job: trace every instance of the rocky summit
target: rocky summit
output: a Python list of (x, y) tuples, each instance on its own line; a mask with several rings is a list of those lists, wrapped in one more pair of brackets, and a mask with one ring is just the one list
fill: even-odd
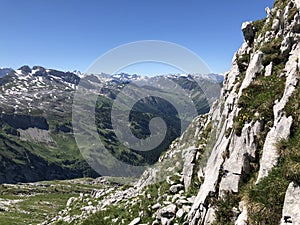
[[(43, 205), (51, 205), (54, 213), (39, 212), (34, 223), (45, 225), (50, 224), (56, 225), (62, 224), (103, 225), (119, 224), (134, 225), (218, 225), (251, 225), (300, 224), (300, 88), (299, 84), (300, 54), (300, 0), (276, 0), (272, 9), (266, 8), (266, 18), (258, 21), (246, 22), (242, 24), (242, 32), (244, 36), (244, 43), (234, 55), (230, 71), (225, 74), (220, 96), (207, 113), (197, 116), (181, 136), (174, 139), (166, 151), (162, 153), (156, 163), (147, 169), (138, 180), (119, 179), (108, 177), (58, 182), (9, 185), (1, 185), (0, 218), (7, 218), (6, 215), (16, 218), (27, 215), (35, 209), (21, 203), (29, 199), (40, 198)], [(20, 137), (27, 138), (34, 132), (38, 133), (39, 140), (53, 142), (44, 131), (20, 131)], [(64, 202), (59, 201), (56, 195), (66, 197)], [(34, 190), (32, 197), (28, 191), (24, 193), (20, 190)], [(73, 82), (75, 86), (77, 80), (67, 75)], [(42, 125), (43, 118), (39, 118), (37, 124)], [(15, 192), (19, 197), (12, 197)], [(46, 130), (44, 126), (38, 130)], [(46, 195), (47, 200), (41, 198)]]

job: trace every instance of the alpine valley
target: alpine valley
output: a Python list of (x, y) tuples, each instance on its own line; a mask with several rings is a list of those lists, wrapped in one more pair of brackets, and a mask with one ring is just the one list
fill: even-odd
[[(0, 183), (8, 183), (27, 182), (58, 179), (67, 179), (85, 177), (95, 177), (99, 176), (83, 159), (75, 141), (72, 131), (72, 105), (74, 93), (81, 79), (84, 78), (85, 85), (95, 84), (95, 79), (102, 87), (99, 91), (99, 96), (96, 106), (96, 121), (99, 135), (101, 139), (111, 151), (113, 155), (124, 162), (135, 165), (150, 165), (156, 162), (161, 153), (166, 150), (171, 142), (180, 135), (180, 123), (176, 111), (168, 105), (169, 103), (158, 98), (149, 98), (137, 103), (132, 113), (131, 123), (134, 123), (133, 131), (135, 135), (141, 138), (145, 137), (149, 134), (148, 120), (155, 116), (163, 116), (168, 125), (168, 132), (164, 144), (151, 151), (143, 154), (129, 150), (118, 141), (112, 129), (110, 118), (111, 109), (113, 101), (126, 84), (140, 80), (150, 82), (160, 78), (166, 80), (170, 79), (181, 87), (193, 100), (199, 114), (203, 114), (209, 111), (209, 105), (206, 97), (197, 82), (201, 82), (203, 86), (209, 87), (209, 85), (221, 84), (223, 77), (216, 75), (201, 76), (197, 75), (174, 75), (155, 77), (142, 77), (137, 75), (119, 74), (111, 76), (106, 74), (92, 75), (51, 70), (36, 66), (32, 68), (24, 66), (15, 71), (7, 69), (0, 70), (5, 76), (0, 79), (0, 108), (1, 112), (0, 119), (0, 147)], [(215, 100), (218, 94), (217, 92), (210, 100)]]

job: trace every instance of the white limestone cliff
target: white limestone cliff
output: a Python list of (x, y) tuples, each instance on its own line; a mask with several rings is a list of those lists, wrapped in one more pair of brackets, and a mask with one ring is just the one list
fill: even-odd
[[(256, 50), (255, 47), (259, 42), (267, 42), (281, 35), (290, 37), (290, 39), (284, 38), (281, 45), (282, 54), (287, 54), (288, 59), (283, 70), (281, 75), (286, 77), (285, 87), (283, 97), (275, 102), (273, 109), (274, 119), (273, 124), (265, 139), (261, 158), (257, 183), (264, 177), (267, 176), (271, 169), (277, 164), (278, 156), (276, 144), (281, 140), (289, 137), (293, 118), (287, 117), (284, 109), (298, 82), (299, 76), (299, 57), (300, 53), (299, 44), (300, 36), (298, 32), (294, 32), (300, 24), (299, 10), (291, 21), (287, 23), (291, 2), (284, 9), (284, 13), (279, 13), (279, 18), (274, 19), (272, 29), (264, 34), (266, 36), (260, 36), (251, 43), (253, 35), (253, 27), (251, 22), (244, 23), (242, 27), (245, 37), (245, 42), (235, 55), (231, 70), (226, 74), (222, 93), (217, 112), (211, 113), (220, 119), (212, 117), (212, 121), (219, 121), (218, 136), (206, 166), (203, 171), (205, 179), (199, 191), (188, 217), (188, 224), (207, 224), (207, 217), (212, 217), (210, 209), (206, 202), (210, 195), (217, 192), (220, 199), (227, 191), (239, 193), (239, 186), (243, 175), (248, 173), (249, 163), (255, 160), (257, 148), (257, 138), (261, 128), (261, 124), (259, 120), (248, 122), (244, 124), (240, 136), (231, 131), (229, 135), (225, 136), (225, 132), (233, 128), (234, 118), (236, 118), (240, 110), (238, 106), (238, 100), (243, 94), (243, 90), (247, 88), (254, 80), (256, 76), (264, 70), (266, 71), (266, 77), (272, 74), (272, 63), (265, 67), (262, 64), (262, 58), (264, 54), (260, 50)], [(250, 52), (250, 61), (247, 67), (243, 80), (239, 80), (241, 76), (238, 66), (238, 57)], [(244, 221), (247, 216), (247, 208), (244, 207), (240, 215), (236, 221), (236, 224), (246, 224)], [(267, 14), (269, 18), (280, 10), (275, 8)], [(283, 25), (281, 26), (274, 26), (275, 22)], [(295, 1), (296, 4), (299, 9), (299, 1)], [(286, 200), (287, 206), (291, 200)], [(290, 187), (287, 193), (291, 192)]]

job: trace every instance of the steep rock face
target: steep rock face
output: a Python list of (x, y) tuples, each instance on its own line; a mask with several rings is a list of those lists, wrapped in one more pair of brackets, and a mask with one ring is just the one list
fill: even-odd
[(151, 168), (147, 169), (139, 180), (136, 186), (140, 187), (144, 187), (150, 184), (164, 180), (165, 180), (168, 175), (173, 175), (176, 173), (182, 173), (182, 179), (184, 184), (185, 190), (189, 189), (192, 181), (192, 176), (195, 172), (194, 169), (196, 160), (199, 156), (200, 152), (204, 150), (206, 145), (207, 137), (207, 131), (205, 130), (210, 130), (210, 115), (198, 116), (200, 117), (195, 118), (188, 128), (182, 135), (173, 142), (166, 153), (161, 156), (157, 164), (156, 164)]
[[(299, 53), (300, 55), (299, 33), (295, 31), (300, 23), (299, 11), (295, 10), (293, 1), (280, 7), (274, 7), (266, 20), (262, 22), (262, 26), (261, 31), (256, 31), (256, 38), (252, 41), (254, 27), (259, 25), (256, 23), (249, 23), (243, 24), (243, 31), (245, 35), (245, 42), (236, 54), (234, 58), (232, 68), (229, 73), (225, 75), (224, 87), (221, 96), (218, 112), (214, 114), (222, 118), (219, 124), (218, 137), (204, 171), (205, 178), (187, 219), (189, 224), (206, 224), (207, 217), (211, 217), (210, 206), (207, 202), (213, 194), (220, 198), (229, 192), (238, 193), (243, 180), (250, 172), (250, 163), (259, 161), (259, 170), (256, 184), (260, 182), (262, 178), (266, 177), (278, 161), (278, 152), (276, 144), (281, 140), (289, 137), (293, 119), (291, 116), (287, 116), (284, 109), (290, 97), (294, 91), (298, 83), (299, 75)], [(266, 76), (285, 77), (283, 94), (273, 103), (273, 119), (267, 120), (261, 116), (258, 108), (254, 115), (249, 115), (250, 108), (241, 108), (241, 98), (245, 96), (244, 89), (246, 91), (256, 83), (260, 76)], [(279, 54), (284, 55), (280, 62), (277, 62), (274, 55), (268, 56), (272, 51), (274, 42), (280, 42), (276, 44), (281, 49)], [(244, 219), (240, 218), (247, 218), (247, 209), (245, 208), (236, 221), (236, 224), (244, 224)], [(258, 158), (259, 140), (264, 132), (267, 136), (261, 139), (263, 141), (262, 156)], [(271, 72), (272, 68), (273, 60), (278, 64), (282, 64), (280, 71)], [(270, 123), (270, 129), (265, 128), (265, 123)], [(212, 121), (217, 121), (217, 117), (212, 117)], [(268, 24), (273, 24), (271, 29), (268, 28)], [(299, 1), (297, 5), (299, 9)], [(269, 59), (269, 64), (266, 64)]]
[(299, 215), (300, 207), (300, 187), (297, 185), (293, 183), (291, 183), (288, 188), (288, 189), (286, 193), (284, 205), (282, 218), (281, 223), (281, 225), (288, 224), (299, 225), (300, 223), (300, 213)]

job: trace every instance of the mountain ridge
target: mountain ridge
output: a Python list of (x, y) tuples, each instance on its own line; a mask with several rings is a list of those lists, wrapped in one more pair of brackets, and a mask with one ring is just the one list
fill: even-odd
[(10, 68), (0, 68), (0, 78), (5, 76), (12, 72), (14, 70)]
[[(165, 150), (165, 147), (160, 147), (155, 154), (141, 155), (134, 152), (129, 152), (117, 142), (107, 142), (108, 139), (114, 139), (114, 134), (110, 132), (111, 124), (109, 120), (109, 114), (112, 103), (117, 95), (127, 83), (139, 79), (143, 81), (145, 78), (136, 75), (134, 76), (123, 74), (118, 77), (102, 74), (98, 76), (81, 74), (81, 77), (73, 73), (44, 68), (39, 66), (23, 66), (0, 79), (0, 108), (1, 112), (0, 121), (2, 140), (0, 141), (2, 150), (0, 164), (4, 168), (0, 173), (0, 182), (12, 183), (54, 179), (67, 179), (85, 176), (98, 176), (83, 159), (77, 147), (72, 132), (72, 111), (73, 95), (84, 76), (86, 85), (101, 85), (97, 114), (98, 131), (101, 138), (118, 156), (132, 163), (152, 163), (156, 161), (161, 151)], [(200, 89), (194, 91), (195, 81), (190, 77), (185, 79), (175, 75), (170, 79), (180, 83), (185, 90), (195, 95), (194, 99), (203, 95)], [(148, 101), (138, 107), (140, 111), (151, 109), (153, 113), (157, 113), (164, 108), (159, 106), (158, 102)], [(142, 120), (136, 124), (136, 135), (147, 135), (147, 128)], [(196, 102), (200, 113), (206, 112), (209, 107), (201, 97)], [(175, 128), (175, 124), (171, 122), (170, 141), (179, 135)], [(35, 171), (48, 171), (49, 167), (61, 171), (47, 175)], [(146, 78), (154, 81), (158, 78)], [(202, 80), (208, 84), (210, 81)], [(168, 121), (173, 121), (171, 116)], [(176, 116), (174, 111), (172, 116)]]

